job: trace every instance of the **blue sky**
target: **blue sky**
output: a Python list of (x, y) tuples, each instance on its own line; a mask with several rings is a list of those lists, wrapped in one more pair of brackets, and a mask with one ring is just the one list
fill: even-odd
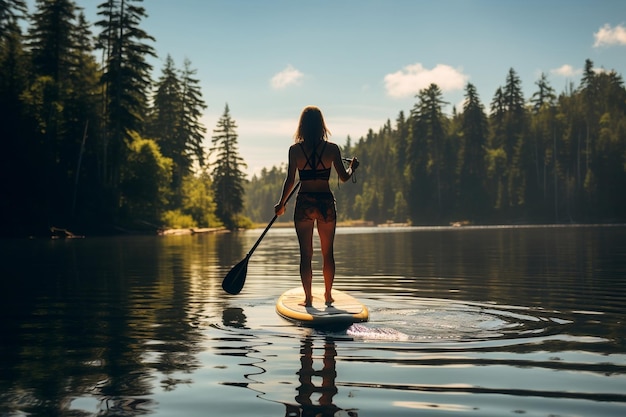
[[(504, 84), (509, 69), (513, 68), (520, 77), (526, 100), (531, 97), (543, 71), (558, 94), (571, 82), (577, 87), (585, 60), (590, 58), (596, 67), (626, 75), (626, 0), (437, 0), (320, 0), (316, 1), (280, 0), (145, 0), (143, 4), (148, 14), (141, 27), (156, 38), (153, 79), (159, 78), (166, 55), (171, 55), (178, 67), (182, 69), (184, 59), (189, 59), (201, 82), (203, 97), (208, 106), (202, 121), (207, 128), (207, 148), (213, 130), (227, 103), (238, 128), (240, 153), (247, 163), (249, 174), (284, 162), (301, 109), (308, 104), (318, 105), (323, 111), (334, 142), (344, 145), (348, 135), (355, 141), (366, 135), (369, 127), (376, 131), (389, 119), (393, 122), (401, 111), (408, 113), (415, 103), (415, 93), (434, 82), (443, 90), (444, 100), (459, 108), (467, 82), (474, 84), (487, 110), (496, 90)], [(96, 7), (100, 0), (77, 0), (91, 23), (96, 21)]]

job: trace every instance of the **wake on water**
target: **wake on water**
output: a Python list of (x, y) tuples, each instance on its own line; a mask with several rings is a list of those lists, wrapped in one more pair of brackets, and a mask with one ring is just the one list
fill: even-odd
[(468, 341), (502, 339), (523, 339), (534, 336), (558, 333), (558, 327), (569, 324), (571, 320), (560, 318), (560, 312), (526, 307), (472, 303), (453, 303), (434, 300), (425, 300), (409, 308), (377, 309), (377, 321), (381, 327), (377, 327), (372, 323), (351, 325), (346, 332), (348, 336), (364, 340), (411, 341), (427, 342), (438, 341)]
[(347, 330), (346, 333), (351, 336), (365, 339), (388, 340), (406, 341), (410, 339), (409, 335), (406, 334), (391, 328), (377, 328), (375, 327), (371, 328), (364, 325), (355, 323), (350, 326)]

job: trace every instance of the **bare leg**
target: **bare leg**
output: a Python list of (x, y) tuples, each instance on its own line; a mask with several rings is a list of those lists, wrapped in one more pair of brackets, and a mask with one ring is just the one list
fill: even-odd
[(323, 271), (325, 287), (325, 300), (327, 305), (331, 304), (334, 301), (332, 297), (332, 290), (335, 274), (334, 245), (334, 241), (336, 225), (336, 221), (324, 222), (318, 220), (317, 227), (320, 238), (321, 249), (323, 257)]
[(313, 221), (295, 221), (295, 227), (299, 242), (300, 250), (300, 270), (301, 280), (305, 295), (305, 301), (300, 305), (308, 306), (312, 306), (312, 268), (313, 244), (312, 240), (313, 234)]

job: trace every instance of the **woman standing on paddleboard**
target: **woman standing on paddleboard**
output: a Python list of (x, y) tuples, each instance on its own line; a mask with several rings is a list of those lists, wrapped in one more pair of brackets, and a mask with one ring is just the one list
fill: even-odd
[(300, 274), (305, 295), (304, 306), (312, 306), (312, 267), (314, 222), (316, 222), (323, 256), (323, 272), (325, 287), (325, 301), (329, 306), (333, 301), (331, 292), (335, 273), (334, 252), (333, 248), (336, 225), (336, 213), (335, 200), (329, 185), (330, 172), (333, 165), (343, 183), (351, 178), (359, 163), (356, 157), (352, 159), (347, 171), (343, 164), (340, 149), (336, 144), (328, 141), (329, 132), (320, 109), (314, 106), (308, 106), (302, 111), (295, 137), (295, 143), (289, 147), (287, 175), (284, 182), (281, 198), (275, 206), (275, 215), (282, 215), (285, 211), (285, 202), (295, 184), (296, 169), (298, 172), (301, 186), (297, 197), (294, 214), (294, 223), (300, 246)]

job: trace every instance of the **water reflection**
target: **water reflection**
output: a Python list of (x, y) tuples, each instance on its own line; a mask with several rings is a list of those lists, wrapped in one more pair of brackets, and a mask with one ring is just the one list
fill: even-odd
[[(337, 347), (335, 337), (315, 335), (307, 333), (300, 340), (299, 360), (299, 369), (293, 374), (298, 376), (299, 385), (292, 393), (295, 402), (282, 402), (285, 407), (285, 417), (335, 417), (339, 415), (354, 417), (358, 416), (356, 409), (342, 409), (334, 404), (334, 398), (338, 391), (336, 384), (337, 373), (336, 368)], [(238, 365), (252, 369), (244, 373), (245, 382), (222, 382), (223, 385), (249, 389), (257, 393), (258, 397), (274, 402), (280, 402), (280, 393), (278, 398), (274, 397), (275, 393), (267, 392), (266, 387), (260, 376), (269, 372), (266, 368), (269, 364), (265, 358), (268, 350), (272, 351), (271, 343), (267, 343), (253, 333), (241, 333), (241, 329), (246, 329), (246, 315), (242, 308), (224, 308), (222, 318), (222, 323), (230, 335), (220, 337), (220, 346), (215, 347), (219, 355), (233, 356), (239, 358)], [(230, 345), (224, 348), (225, 343)], [(344, 414), (338, 414), (341, 410)]]
[[(298, 246), (292, 230), (273, 230), (252, 257), (245, 289), (237, 298), (225, 295), (220, 286), (222, 278), (258, 238), (259, 231), (200, 236), (144, 237), (58, 241), (0, 241), (0, 415), (112, 416), (167, 415), (206, 415), (208, 403), (220, 415), (248, 416), (247, 409), (260, 410), (257, 415), (311, 416), (316, 415), (408, 415), (407, 410), (441, 411), (453, 401), (466, 416), (480, 408), (482, 415), (501, 415), (524, 411), (529, 415), (574, 415), (584, 406), (586, 415), (623, 415), (625, 370), (626, 235), (624, 226), (593, 228), (551, 228), (383, 231), (343, 229), (337, 235), (338, 288), (348, 290), (371, 307), (373, 322), (356, 335), (308, 333), (282, 322), (273, 309), (277, 295), (298, 283)], [(392, 328), (383, 334), (374, 327)]]
[[(337, 376), (336, 367), (336, 359), (337, 353), (335, 340), (331, 337), (324, 338), (322, 358), (314, 354), (314, 344), (316, 340), (310, 336), (306, 336), (301, 340), (300, 355), (300, 369), (297, 373), (300, 385), (297, 389), (298, 393), (295, 398), (297, 405), (286, 403), (285, 417), (337, 417), (339, 411), (344, 411), (343, 415), (354, 417), (358, 416), (357, 411), (353, 409), (343, 410), (333, 403), (333, 399), (338, 391), (335, 381)], [(321, 368), (319, 364), (321, 358)]]
[(245, 329), (246, 327), (246, 321), (247, 319), (243, 309), (238, 307), (228, 307), (223, 309), (222, 316), (222, 322), (225, 326), (234, 328)]
[(0, 332), (2, 339), (0, 346), (0, 415), (18, 415), (20, 411), (40, 415), (64, 415), (74, 410), (89, 409), (103, 415), (140, 415), (153, 413), (157, 403), (153, 397), (159, 386), (163, 392), (170, 392), (180, 385), (193, 383), (192, 373), (202, 365), (197, 357), (203, 335), (199, 327), (204, 308), (193, 299), (203, 299), (204, 288), (192, 288), (195, 282), (189, 277), (198, 270), (202, 252), (197, 251), (216, 245), (195, 246), (189, 241), (172, 239), (167, 241), (143, 237), (130, 239), (86, 239), (82, 241), (18, 241), (1, 247), (6, 256), (0, 264)]

